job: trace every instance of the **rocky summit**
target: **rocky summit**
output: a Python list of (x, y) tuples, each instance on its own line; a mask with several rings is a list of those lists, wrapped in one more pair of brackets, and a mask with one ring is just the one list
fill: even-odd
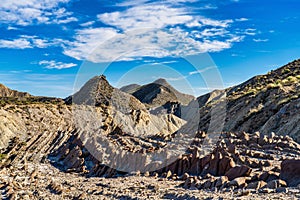
[(0, 134), (0, 195), (2, 199), (215, 199), (300, 199), (300, 128), (299, 124), (300, 88), (300, 59), (264, 75), (257, 76), (239, 85), (223, 90), (217, 90), (194, 99), (192, 96), (180, 93), (162, 78), (144, 86), (132, 85), (119, 89), (112, 87), (103, 75), (92, 78), (76, 93), (65, 99), (32, 96), (26, 93), (18, 92), (1, 85)]
[(152, 107), (161, 106), (167, 103), (168, 102), (178, 102), (184, 105), (186, 105), (190, 103), (194, 98), (192, 95), (184, 94), (178, 91), (173, 87), (164, 79), (160, 78), (151, 83), (141, 86), (134, 84), (122, 87), (121, 90), (123, 91), (131, 94), (141, 101), (143, 103), (149, 107)]

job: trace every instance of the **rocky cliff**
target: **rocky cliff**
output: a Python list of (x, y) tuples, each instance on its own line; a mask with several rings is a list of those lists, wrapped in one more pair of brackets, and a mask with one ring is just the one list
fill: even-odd
[(0, 84), (0, 97), (27, 97), (32, 96), (29, 93), (25, 92), (19, 92), (15, 90), (12, 90), (2, 84)]

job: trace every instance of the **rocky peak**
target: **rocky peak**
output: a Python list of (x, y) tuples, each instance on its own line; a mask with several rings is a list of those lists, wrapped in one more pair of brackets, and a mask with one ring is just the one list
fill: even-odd
[(67, 98), (67, 102), (71, 103), (68, 101), (72, 100), (73, 103), (77, 104), (96, 105), (102, 103), (108, 105), (114, 88), (109, 84), (104, 75), (99, 75), (101, 76), (95, 76), (88, 81), (83, 86), (78, 92), (74, 94), (72, 98)]
[(167, 87), (171, 86), (170, 85), (167, 81), (166, 79), (160, 78), (156, 80), (152, 83), (160, 85)]
[(178, 91), (173, 87), (164, 79), (160, 78), (153, 82), (145, 85), (141, 86), (135, 90), (132, 94), (134, 96), (138, 99), (143, 103), (147, 103), (148, 107), (152, 108), (166, 104), (168, 102), (173, 102), (175, 101), (180, 103), (186, 105), (191, 102), (194, 98), (192, 95), (183, 94)]
[(28, 93), (26, 92), (19, 92), (15, 90), (11, 90), (11, 89), (2, 84), (0, 84), (0, 97), (27, 97), (32, 96)]

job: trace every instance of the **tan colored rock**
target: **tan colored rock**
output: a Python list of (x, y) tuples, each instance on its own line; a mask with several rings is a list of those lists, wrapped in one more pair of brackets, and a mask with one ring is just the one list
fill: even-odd
[(62, 194), (63, 193), (63, 189), (61, 185), (52, 181), (48, 186), (48, 187), (51, 191), (52, 192), (56, 194)]
[(258, 144), (262, 146), (267, 145), (269, 143), (268, 138), (266, 135), (261, 135), (259, 139), (258, 140)]
[(184, 173), (182, 177), (182, 181), (183, 179), (184, 181), (189, 178), (189, 174), (188, 173)]
[(169, 169), (168, 172), (167, 171), (164, 177), (166, 178), (170, 178), (172, 175), (172, 173)]
[(269, 188), (264, 188), (259, 191), (262, 193), (268, 194), (274, 192), (274, 190)]

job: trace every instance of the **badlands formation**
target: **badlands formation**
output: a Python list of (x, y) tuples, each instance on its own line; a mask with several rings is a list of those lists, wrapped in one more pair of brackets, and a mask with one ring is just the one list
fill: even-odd
[(36, 97), (29, 94), (12, 90), (1, 84), (0, 89), (1, 102), (0, 117), (0, 196), (4, 199), (214, 199), (300, 199), (300, 194), (300, 82), (300, 59), (264, 75), (257, 76), (239, 85), (223, 90), (217, 90), (197, 98), (179, 92), (163, 79), (142, 86), (134, 84), (118, 89), (111, 86), (103, 75), (92, 78), (75, 94), (65, 99), (42, 97)]

